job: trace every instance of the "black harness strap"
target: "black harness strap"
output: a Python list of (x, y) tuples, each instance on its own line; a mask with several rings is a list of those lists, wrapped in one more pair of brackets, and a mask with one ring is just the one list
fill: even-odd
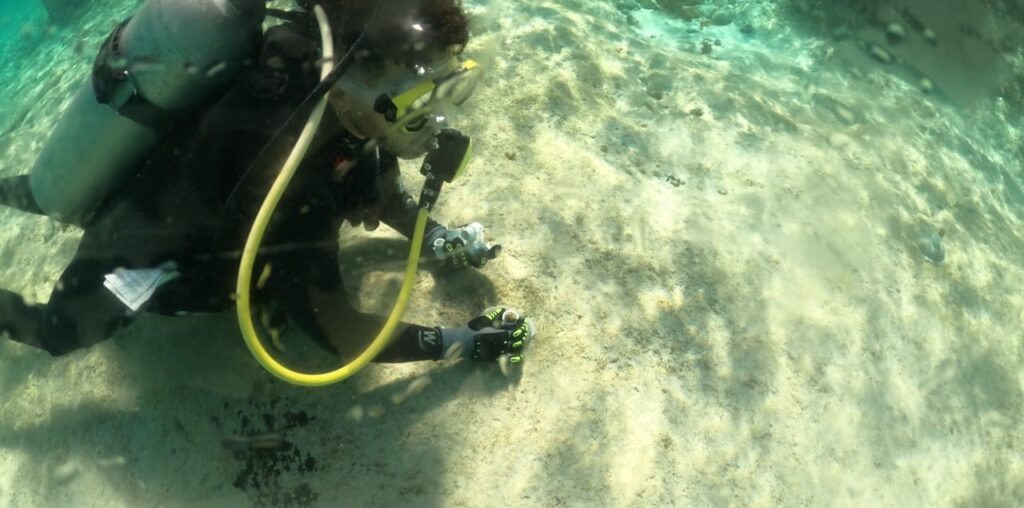
[(92, 71), (92, 82), (94, 95), (98, 103), (108, 105), (120, 114), (158, 133), (166, 131), (176, 123), (180, 116), (155, 105), (140, 94), (136, 83), (128, 67), (128, 63), (124, 55), (121, 41), (124, 29), (132, 18), (128, 18), (117, 26), (103, 43), (94, 63)]

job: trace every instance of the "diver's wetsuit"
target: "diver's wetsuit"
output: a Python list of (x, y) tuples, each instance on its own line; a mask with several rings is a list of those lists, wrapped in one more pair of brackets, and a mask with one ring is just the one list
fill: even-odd
[[(103, 286), (104, 276), (118, 268), (151, 268), (174, 261), (182, 276), (160, 287), (141, 310), (168, 315), (197, 312), (217, 312), (230, 309), (240, 253), (252, 220), (296, 135), (288, 137), (247, 174), (260, 149), (317, 82), (316, 45), (288, 25), (268, 30), (258, 64), (241, 76), (235, 86), (197, 120), (183, 124), (159, 146), (133, 176), (117, 189), (87, 224), (78, 250), (45, 305), (26, 305), (20, 295), (0, 289), (0, 330), (9, 332), (12, 339), (60, 355), (103, 340), (133, 319), (133, 313)], [(347, 299), (338, 268), (338, 231), (344, 219), (372, 215), (411, 238), (417, 206), (399, 184), (397, 158), (384, 151), (365, 147), (342, 129), (328, 112), (308, 154), (276, 210), (255, 265), (255, 278), (269, 265), (269, 277), (261, 289), (253, 289), (256, 311), (285, 316), (320, 344), (345, 353), (358, 352), (365, 344), (353, 344), (353, 340), (374, 338), (385, 319), (358, 312)], [(376, 361), (404, 361), (440, 358), (441, 347), (432, 328), (406, 324)], [(24, 177), (4, 180), (0, 199), (26, 210), (26, 185)], [(427, 232), (440, 225), (430, 220)]]

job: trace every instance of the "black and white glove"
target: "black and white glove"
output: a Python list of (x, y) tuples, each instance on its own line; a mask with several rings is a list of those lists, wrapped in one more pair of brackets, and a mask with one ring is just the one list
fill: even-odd
[(523, 361), (524, 353), (535, 337), (536, 331), (532, 320), (519, 311), (503, 306), (495, 306), (487, 309), (480, 315), (470, 320), (467, 326), (455, 328), (440, 328), (443, 349), (448, 357), (461, 357), (483, 362), (500, 361), (503, 357), (511, 364), (518, 364)]
[(495, 258), (501, 252), (501, 245), (488, 243), (484, 239), (484, 229), (482, 225), (475, 222), (458, 228), (452, 229), (437, 227), (428, 234), (426, 240), (426, 247), (432, 250), (436, 259), (446, 266), (458, 269), (469, 267), (481, 268), (491, 259)]

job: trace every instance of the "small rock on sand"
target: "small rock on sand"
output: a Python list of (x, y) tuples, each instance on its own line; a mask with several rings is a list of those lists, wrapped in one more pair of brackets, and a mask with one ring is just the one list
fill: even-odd
[(919, 248), (926, 259), (934, 263), (940, 263), (945, 259), (945, 254), (942, 242), (944, 230), (940, 230), (939, 232), (933, 234), (929, 237), (922, 238), (918, 242)]
[(847, 124), (853, 125), (852, 124), (856, 123), (856, 118), (853, 112), (841, 105), (836, 105), (835, 109), (835, 113), (840, 120)]
[(906, 37), (906, 30), (903, 25), (897, 22), (892, 22), (887, 25), (886, 30), (886, 35), (890, 42), (894, 43), (903, 41)]
[(735, 17), (731, 11), (727, 10), (719, 10), (712, 16), (711, 21), (714, 25), (719, 26), (724, 26), (728, 25), (732, 23)]
[(844, 149), (849, 147), (854, 144), (853, 140), (848, 136), (842, 133), (834, 132), (829, 135), (828, 139), (829, 145), (835, 148), (840, 149)]
[(934, 82), (928, 78), (922, 78), (920, 82), (920, 87), (923, 93), (930, 94), (934, 92), (935, 88)]
[(922, 32), (922, 36), (930, 43), (933, 45), (937, 45), (938, 41), (936, 33), (930, 28), (925, 28)]
[(890, 52), (885, 48), (876, 44), (871, 44), (869, 47), (869, 54), (878, 61), (884, 64), (889, 64), (893, 63), (895, 59), (891, 52)]

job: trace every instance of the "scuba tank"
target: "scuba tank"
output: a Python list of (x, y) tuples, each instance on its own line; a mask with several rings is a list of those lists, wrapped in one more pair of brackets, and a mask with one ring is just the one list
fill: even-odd
[(37, 159), (29, 178), (32, 194), (41, 209), (52, 218), (69, 223), (83, 225), (88, 220), (115, 186), (140, 163), (176, 120), (207, 101), (233, 80), (244, 64), (258, 52), (265, 9), (264, 0), (148, 0), (135, 15), (118, 26), (103, 44), (94, 64), (91, 79), (83, 85), (59, 121), (47, 144)]

